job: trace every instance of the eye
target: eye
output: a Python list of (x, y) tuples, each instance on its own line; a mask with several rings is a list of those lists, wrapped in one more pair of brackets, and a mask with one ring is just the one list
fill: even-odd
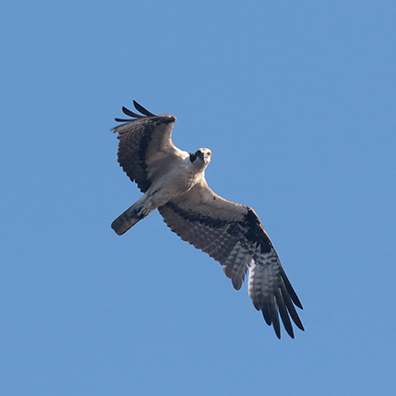
[(210, 157), (211, 156), (211, 152), (207, 152), (207, 156)]

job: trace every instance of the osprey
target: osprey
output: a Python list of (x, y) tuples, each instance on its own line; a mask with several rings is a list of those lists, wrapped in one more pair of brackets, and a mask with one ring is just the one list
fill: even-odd
[(131, 119), (114, 119), (122, 124), (112, 129), (119, 136), (118, 161), (132, 182), (136, 182), (139, 188), (144, 194), (141, 198), (114, 221), (111, 226), (118, 235), (122, 235), (138, 222), (157, 209), (170, 229), (182, 239), (208, 254), (222, 265), (225, 275), (230, 278), (235, 289), (240, 290), (249, 267), (248, 292), (256, 309), (261, 311), (267, 324), (272, 325), (278, 338), (281, 337), (279, 315), (289, 336), (295, 338), (290, 317), (299, 329), (305, 330), (294, 305), (302, 309), (302, 305), (285, 273), (274, 247), (253, 208), (223, 199), (209, 188), (205, 178), (205, 170), (211, 159), (211, 151), (206, 148), (199, 148), (194, 154), (180, 150), (172, 143), (171, 136), (176, 117), (169, 115), (154, 115), (134, 101), (134, 106), (142, 115), (134, 113), (123, 106), (122, 111)]

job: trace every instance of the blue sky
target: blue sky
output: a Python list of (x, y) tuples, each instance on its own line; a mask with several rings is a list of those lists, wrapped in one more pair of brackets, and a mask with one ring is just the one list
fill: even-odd
[[(2, 196), (0, 303), (0, 393), (6, 395), (262, 395), (393, 395), (396, 388), (395, 294), (396, 106), (396, 3), (389, 1), (256, 1), (238, 2), (144, 1), (102, 1), (34, 2), (18, 0), (2, 4), (1, 20), (0, 111), (3, 129), (0, 149)], [(175, 145), (189, 152), (207, 146), (214, 154), (206, 176), (211, 189), (226, 198), (254, 207), (277, 249), (285, 269), (305, 308), (300, 315), (306, 329), (291, 340), (284, 334), (280, 342), (249, 300), (246, 285), (237, 293), (214, 260), (182, 241), (166, 227), (158, 213), (154, 213), (120, 238), (109, 228), (112, 221), (142, 195), (116, 163), (117, 140), (110, 130), (123, 105), (130, 108), (133, 98), (154, 113), (169, 113), (178, 117), (173, 136)]]

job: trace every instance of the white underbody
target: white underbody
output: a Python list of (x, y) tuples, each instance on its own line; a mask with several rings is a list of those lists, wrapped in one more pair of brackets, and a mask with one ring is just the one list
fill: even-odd
[(187, 156), (186, 158), (180, 160), (179, 166), (172, 165), (172, 169), (168, 170), (164, 175), (153, 182), (142, 198), (137, 201), (134, 205), (136, 211), (144, 217), (159, 207), (176, 198), (190, 189), (204, 178), (204, 169), (197, 169)]

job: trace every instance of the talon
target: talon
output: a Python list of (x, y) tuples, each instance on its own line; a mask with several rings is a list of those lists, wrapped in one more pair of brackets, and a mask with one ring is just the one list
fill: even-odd
[(147, 216), (148, 215), (148, 211), (147, 208), (143, 207), (137, 211), (136, 214), (137, 218), (140, 220)]

